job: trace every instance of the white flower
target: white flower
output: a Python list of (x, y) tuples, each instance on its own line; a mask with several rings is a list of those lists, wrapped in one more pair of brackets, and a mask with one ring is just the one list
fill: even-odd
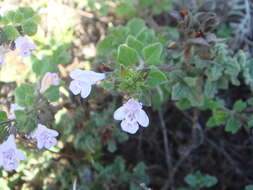
[(40, 92), (42, 93), (46, 91), (51, 85), (55, 85), (55, 86), (59, 85), (60, 81), (58, 74), (56, 73), (47, 72), (44, 76), (42, 80), (41, 85)]
[(81, 94), (81, 97), (84, 98), (88, 97), (91, 91), (91, 86), (95, 84), (99, 81), (104, 79), (105, 78), (105, 74), (101, 73), (97, 73), (93, 71), (77, 69), (70, 73), (70, 76), (73, 80), (70, 84), (69, 88), (71, 92), (75, 95)]
[(20, 52), (20, 54), (22, 57), (26, 57), (30, 56), (31, 52), (31, 50), (34, 50), (36, 48), (34, 44), (27, 39), (27, 38), (21, 36), (19, 37), (15, 40), (15, 44), (16, 48), (18, 48)]
[(57, 131), (50, 129), (45, 126), (41, 124), (38, 124), (37, 129), (36, 127), (35, 131), (29, 136), (33, 139), (37, 141), (37, 147), (38, 149), (42, 149), (44, 146), (47, 149), (49, 149), (57, 144), (57, 139), (55, 137), (59, 135), (59, 133)]
[(15, 139), (13, 135), (10, 135), (6, 141), (0, 145), (0, 166), (3, 166), (4, 169), (8, 171), (10, 171), (14, 170), (18, 167), (19, 163), (19, 160), (25, 160), (26, 158), (23, 152), (22, 152), (16, 148)]
[(121, 125), (122, 130), (132, 134), (136, 133), (139, 128), (139, 124), (140, 125), (143, 127), (147, 127), (149, 124), (149, 119), (147, 115), (143, 109), (141, 103), (134, 99), (129, 99), (129, 100), (115, 111), (113, 116), (115, 120), (122, 120)]

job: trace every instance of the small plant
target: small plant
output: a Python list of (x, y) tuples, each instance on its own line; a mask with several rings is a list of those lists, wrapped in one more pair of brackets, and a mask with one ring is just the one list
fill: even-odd
[(177, 190), (199, 190), (203, 188), (210, 188), (216, 185), (218, 182), (217, 178), (213, 176), (207, 174), (203, 175), (200, 171), (197, 171), (193, 174), (189, 174), (184, 178), (185, 184), (186, 182), (189, 187), (185, 188), (180, 188)]

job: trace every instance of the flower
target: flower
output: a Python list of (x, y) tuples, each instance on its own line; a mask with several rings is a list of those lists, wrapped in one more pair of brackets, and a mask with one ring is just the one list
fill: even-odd
[(56, 73), (47, 72), (44, 76), (42, 80), (41, 85), (40, 92), (42, 93), (46, 91), (51, 85), (55, 85), (55, 86), (59, 85), (60, 81), (58, 74)]
[(55, 137), (59, 135), (59, 133), (57, 131), (50, 129), (45, 126), (41, 124), (38, 124), (36, 130), (29, 136), (33, 139), (37, 141), (37, 147), (38, 149), (42, 149), (44, 146), (47, 149), (49, 149), (57, 144), (57, 139)]
[(23, 110), (26, 109), (16, 104), (11, 104), (8, 116), (8, 119), (15, 119), (16, 118), (15, 115), (15, 111), (19, 110)]
[(149, 119), (147, 115), (143, 109), (142, 108), (142, 104), (137, 101), (138, 100), (133, 99), (129, 99), (129, 100), (115, 111), (113, 116), (115, 120), (122, 120), (121, 125), (122, 130), (132, 134), (136, 133), (139, 128), (139, 124), (140, 125), (143, 127), (147, 127), (149, 124)]
[(6, 51), (4, 47), (2, 46), (0, 46), (0, 66), (6, 65), (5, 64), (5, 57)]
[(70, 76), (73, 80), (70, 84), (69, 88), (71, 92), (75, 95), (80, 94), (81, 92), (81, 97), (84, 98), (88, 97), (91, 91), (91, 86), (99, 81), (104, 79), (105, 78), (105, 74), (101, 73), (97, 73), (93, 71), (77, 69), (70, 73)]
[(8, 171), (10, 171), (14, 170), (18, 167), (19, 163), (20, 160), (24, 160), (26, 159), (25, 154), (16, 148), (15, 139), (13, 135), (10, 135), (6, 141), (2, 144), (0, 146), (0, 166), (3, 166), (4, 169)]
[(36, 48), (34, 44), (27, 39), (27, 38), (21, 36), (19, 37), (15, 40), (15, 44), (16, 48), (18, 48), (20, 52), (20, 54), (22, 57), (26, 57), (30, 56), (31, 52), (31, 50), (34, 50)]

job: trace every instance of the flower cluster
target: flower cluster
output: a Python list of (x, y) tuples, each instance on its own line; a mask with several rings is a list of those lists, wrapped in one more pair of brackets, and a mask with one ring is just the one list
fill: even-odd
[[(129, 99), (126, 103), (115, 111), (113, 116), (115, 120), (122, 120), (121, 125), (122, 130), (131, 134), (137, 133), (139, 126), (146, 127), (149, 125), (149, 119), (146, 113), (142, 108), (142, 104), (136, 99)], [(94, 85), (98, 82), (105, 79), (106, 75), (103, 73), (98, 73), (93, 71), (77, 69), (69, 73), (72, 80), (69, 86), (69, 90), (75, 95), (80, 94), (82, 98), (87, 98), (91, 91), (92, 85)], [(25, 155), (20, 151), (16, 148), (14, 135), (11, 133), (7, 140), (0, 145), (0, 164), (5, 170), (10, 171), (15, 170), (18, 166), (20, 160), (25, 160)], [(38, 123), (36, 129), (29, 134), (26, 134), (26, 136), (29, 140), (36, 141), (38, 149), (50, 149), (58, 143), (56, 137), (60, 134), (56, 131), (48, 128), (45, 125)], [(58, 86), (60, 83), (60, 79), (57, 73), (47, 72), (43, 77), (41, 81), (39, 90), (42, 95), (47, 90), (52, 86)], [(18, 37), (15, 41), (15, 47), (19, 50), (21, 57), (26, 57), (31, 54), (31, 50), (35, 50), (35, 45), (28, 40), (27, 38), (23, 37)], [(8, 119), (12, 120), (16, 120), (15, 112), (19, 110), (23, 111), (26, 109), (16, 104), (12, 104), (8, 115)], [(0, 46), (0, 65), (4, 65), (5, 49), (3, 46)], [(14, 126), (14, 122), (11, 121), (11, 125)]]
[[(132, 134), (136, 133), (139, 128), (139, 124), (143, 127), (147, 127), (149, 124), (149, 119), (147, 115), (143, 109), (142, 108), (142, 104), (137, 101), (138, 100), (133, 99), (129, 99), (126, 103), (115, 111), (114, 115), (114, 119), (117, 120), (122, 120), (121, 125), (122, 130)], [(92, 71), (78, 69), (71, 72), (70, 76), (73, 80), (70, 84), (69, 88), (71, 92), (75, 95), (77, 95), (81, 93), (81, 98), (85, 98), (90, 94), (92, 85), (105, 78), (105, 74)]]
[[(16, 147), (14, 135), (11, 134), (6, 141), (1, 144), (0, 147), (0, 166), (2, 166), (5, 170), (10, 171), (17, 169), (20, 160), (25, 160), (25, 156), (24, 153), (17, 149)], [(25, 135), (29, 139), (37, 142), (37, 148), (39, 149), (46, 148), (44, 149), (49, 149), (56, 145), (57, 144), (57, 140), (56, 138), (59, 134), (57, 131), (50, 129), (45, 126), (41, 124), (38, 124), (36, 129), (30, 134)], [(10, 119), (15, 119), (15, 111), (19, 110), (23, 110), (26, 109), (16, 104), (11, 104), (11, 105), (8, 117)]]

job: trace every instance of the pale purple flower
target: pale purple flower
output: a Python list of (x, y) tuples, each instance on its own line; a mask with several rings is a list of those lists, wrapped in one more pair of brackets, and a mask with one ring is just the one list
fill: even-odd
[(115, 120), (122, 120), (121, 125), (122, 130), (132, 134), (136, 133), (139, 128), (139, 124), (140, 125), (143, 127), (147, 127), (149, 124), (149, 119), (147, 115), (143, 109), (142, 108), (142, 104), (136, 100), (134, 99), (129, 99), (129, 100), (115, 111), (113, 116)]
[(50, 129), (45, 126), (41, 124), (38, 124), (36, 130), (29, 136), (33, 139), (37, 141), (37, 147), (38, 149), (42, 149), (44, 146), (47, 149), (49, 149), (57, 144), (57, 140), (56, 137), (60, 134), (57, 131)]
[(24, 57), (30, 56), (31, 52), (31, 50), (34, 50), (36, 48), (34, 44), (27, 39), (27, 38), (21, 36), (19, 37), (15, 40), (15, 44), (16, 48), (18, 48), (20, 52), (20, 54), (23, 58)]
[(25, 108), (20, 106), (16, 104), (11, 104), (8, 116), (8, 119), (15, 119), (16, 118), (15, 115), (15, 111), (20, 110), (24, 110)]
[(2, 66), (6, 64), (5, 62), (5, 58), (6, 50), (3, 46), (0, 46), (0, 66)]
[(70, 84), (69, 88), (71, 92), (75, 95), (81, 94), (81, 97), (84, 98), (88, 97), (91, 91), (91, 86), (95, 84), (99, 81), (104, 79), (105, 78), (105, 74), (101, 73), (97, 73), (93, 71), (77, 69), (70, 73), (70, 76), (73, 80)]
[(0, 166), (2, 166), (5, 170), (10, 171), (14, 170), (18, 167), (19, 163), (20, 160), (24, 160), (26, 159), (25, 154), (16, 148), (15, 139), (13, 135), (10, 135), (6, 141), (2, 144), (0, 146)]
[(55, 85), (55, 86), (59, 85), (60, 81), (60, 79), (57, 73), (55, 73), (47, 72), (44, 76), (42, 80), (41, 85), (40, 92), (42, 93), (46, 91), (51, 85)]

